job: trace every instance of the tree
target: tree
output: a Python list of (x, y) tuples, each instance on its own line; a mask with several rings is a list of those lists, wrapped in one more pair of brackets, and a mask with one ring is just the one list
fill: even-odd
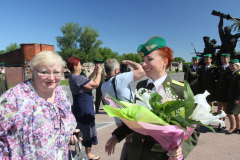
[(16, 43), (11, 43), (11, 44), (7, 46), (5, 50), (6, 52), (10, 52), (14, 50), (20, 49), (20, 46)]
[(81, 61), (88, 62), (92, 61), (92, 57), (96, 54), (97, 50), (102, 43), (104, 43), (100, 40), (97, 40), (97, 37), (99, 37), (98, 31), (90, 26), (86, 26), (82, 31), (82, 28), (78, 23), (69, 22), (64, 25), (66, 26), (62, 26), (60, 29), (63, 35), (64, 36), (57, 36), (56, 38), (58, 47), (62, 50), (58, 52), (65, 60), (70, 57), (73, 56), (80, 57)]
[(142, 61), (142, 60), (141, 56), (137, 54), (131, 53), (126, 54), (124, 53), (122, 57), (123, 57), (123, 60), (130, 60), (137, 63), (141, 63)]
[(185, 61), (183, 58), (179, 57), (175, 57), (173, 61), (174, 62), (182, 62), (184, 65)]
[(97, 40), (97, 37), (99, 37), (98, 31), (96, 29), (92, 29), (91, 26), (86, 26), (83, 31), (78, 42), (80, 43), (80, 50), (86, 52), (84, 53), (89, 54), (91, 53), (97, 49), (98, 49), (101, 44), (102, 44), (104, 43), (100, 40)]
[(4, 50), (0, 50), (0, 54), (3, 54), (7, 52)]
[(110, 49), (111, 48), (106, 47), (102, 48), (101, 46), (98, 50), (98, 51), (95, 56), (99, 54), (102, 56), (103, 63), (104, 62), (108, 59), (112, 58), (117, 59), (120, 63), (121, 59), (121, 56), (119, 56), (118, 52), (115, 52)]

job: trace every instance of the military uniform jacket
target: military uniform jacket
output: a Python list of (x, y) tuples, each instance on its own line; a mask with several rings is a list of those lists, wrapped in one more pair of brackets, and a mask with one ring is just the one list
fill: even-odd
[(235, 104), (235, 100), (236, 100), (240, 101), (240, 70), (236, 71), (230, 78), (230, 80), (228, 94), (228, 102), (226, 110), (227, 115), (228, 114), (239, 114), (240, 112), (240, 102), (239, 104)]
[(223, 69), (222, 66), (219, 66), (217, 70), (217, 79), (216, 92), (215, 90), (216, 94), (216, 100), (222, 102), (227, 102), (227, 96), (229, 84), (230, 77), (232, 74), (232, 72), (228, 66), (224, 71), (224, 67)]
[(212, 65), (207, 69), (203, 68), (201, 68), (200, 75), (200, 79), (201, 93), (204, 93), (206, 89), (210, 94), (207, 98), (207, 101), (210, 102), (215, 100), (215, 90), (216, 86), (217, 72), (217, 67), (216, 67)]
[[(129, 155), (128, 156), (128, 160), (168, 160), (168, 156), (166, 155), (167, 151), (155, 140), (150, 136), (146, 136), (139, 133), (133, 131), (124, 124), (123, 124), (114, 131), (113, 134), (117, 137), (119, 141), (123, 140), (126, 136), (126, 135), (131, 133), (133, 132), (132, 142)], [(199, 135), (200, 135), (200, 131), (196, 128), (195, 130), (191, 136), (189, 141), (187, 140), (184, 141), (182, 146), (183, 150), (184, 157), (185, 159), (188, 155), (197, 144)], [(179, 99), (183, 99), (183, 87), (172, 83), (172, 80), (168, 75), (166, 79), (163, 83), (164, 84), (168, 84), (174, 91), (178, 97)], [(136, 89), (142, 88), (146, 88), (147, 83), (147, 79), (138, 83)]]
[(195, 71), (192, 65), (191, 66), (187, 68), (185, 73), (184, 74), (184, 80), (186, 80), (189, 84), (194, 94), (195, 95), (201, 93), (200, 90), (200, 84), (199, 80), (200, 68), (197, 69), (197, 71)]
[(0, 96), (7, 90), (9, 89), (7, 81), (6, 76), (3, 72), (1, 75), (0, 73)]

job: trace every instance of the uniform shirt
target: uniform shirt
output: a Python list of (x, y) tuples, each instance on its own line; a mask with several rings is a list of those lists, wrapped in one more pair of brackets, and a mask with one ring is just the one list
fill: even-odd
[(158, 88), (161, 84), (162, 86), (162, 84), (165, 80), (167, 76), (167, 73), (162, 77), (153, 82), (154, 81), (150, 78), (148, 79), (147, 84), (148, 86), (149, 83), (153, 83), (155, 87), (152, 89), (150, 89), (154, 92), (156, 92), (156, 88)]

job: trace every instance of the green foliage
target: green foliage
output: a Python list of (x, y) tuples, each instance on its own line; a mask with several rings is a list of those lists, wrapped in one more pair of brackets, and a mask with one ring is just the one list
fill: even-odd
[(61, 80), (60, 86), (61, 85), (69, 85), (69, 81), (67, 80)]
[(14, 50), (20, 49), (20, 46), (16, 43), (11, 43), (11, 44), (7, 46), (5, 50), (6, 52), (10, 52)]
[(183, 58), (179, 57), (175, 57), (173, 61), (174, 62), (180, 62), (185, 63), (185, 60)]
[(141, 63), (142, 61), (141, 55), (140, 57), (138, 54), (131, 53), (125, 54), (125, 52), (122, 56), (122, 60), (129, 60), (137, 63)]
[(186, 62), (183, 64), (187, 64), (192, 65), (194, 63), (190, 62)]
[[(103, 42), (100, 40), (96, 40), (99, 36), (98, 31), (90, 26), (86, 26), (83, 28), (77, 23), (70, 22), (63, 25), (65, 26), (60, 27), (60, 29), (63, 35), (61, 36), (57, 36), (56, 38), (58, 47), (62, 50), (58, 52), (63, 58), (65, 60), (73, 56), (78, 57), (84, 62), (91, 62), (93, 58), (94, 58), (98, 48)], [(97, 55), (98, 57), (101, 55)]]
[(106, 47), (102, 48), (101, 46), (96, 52), (94, 57), (95, 59), (99, 59), (103, 60), (104, 63), (107, 59), (108, 59), (112, 58), (117, 59), (120, 63), (122, 59), (122, 56), (119, 55), (118, 52), (115, 52), (110, 49), (111, 48)]
[(3, 54), (7, 52), (4, 50), (0, 50), (0, 54)]

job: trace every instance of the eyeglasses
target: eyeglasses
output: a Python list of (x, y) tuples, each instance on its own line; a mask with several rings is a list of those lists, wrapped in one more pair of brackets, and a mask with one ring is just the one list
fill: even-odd
[[(36, 69), (35, 70), (43, 77), (50, 77), (51, 73), (52, 72), (44, 71), (41, 72)], [(56, 71), (54, 72), (53, 73), (54, 77), (61, 77), (62, 75), (62, 73), (57, 71)]]

